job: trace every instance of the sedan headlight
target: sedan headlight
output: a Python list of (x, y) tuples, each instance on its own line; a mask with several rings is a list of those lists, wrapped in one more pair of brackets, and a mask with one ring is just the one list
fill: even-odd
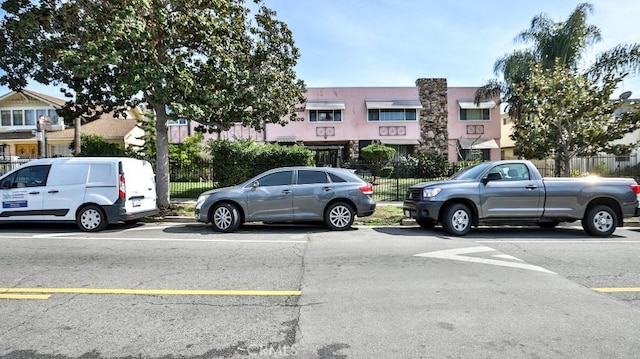
[(211, 195), (209, 194), (201, 194), (198, 198), (196, 203), (196, 207), (200, 207), (205, 200)]
[(441, 192), (441, 189), (439, 188), (427, 188), (423, 189), (423, 198), (428, 200), (434, 197)]

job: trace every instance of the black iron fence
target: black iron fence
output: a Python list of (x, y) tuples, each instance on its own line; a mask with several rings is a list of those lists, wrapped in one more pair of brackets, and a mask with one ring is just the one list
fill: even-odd
[[(383, 165), (358, 161), (345, 162), (344, 167), (351, 169), (365, 180), (374, 184), (374, 198), (379, 201), (401, 201), (409, 187), (416, 183), (433, 181), (445, 179), (460, 169), (473, 163), (451, 163), (444, 161), (422, 161), (412, 158), (389, 163)], [(222, 174), (239, 172), (233, 164), (214, 164), (210, 159), (170, 160), (170, 198), (196, 199), (200, 193), (220, 186), (218, 180)], [(605, 156), (574, 159), (571, 164), (570, 176), (575, 177), (590, 175), (597, 175), (611, 177), (633, 177), (640, 183), (640, 166), (636, 155), (623, 157), (617, 156)], [(0, 175), (12, 170), (31, 160), (13, 156), (0, 157)], [(553, 160), (533, 161), (544, 177), (553, 177), (555, 167)]]

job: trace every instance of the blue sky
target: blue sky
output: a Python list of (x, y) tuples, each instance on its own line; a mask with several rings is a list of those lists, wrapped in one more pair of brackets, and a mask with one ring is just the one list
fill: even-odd
[[(449, 86), (481, 86), (494, 77), (493, 67), (495, 60), (522, 45), (514, 42), (515, 36), (530, 25), (531, 20), (536, 14), (547, 13), (553, 20), (564, 21), (581, 1), (559, 0), (516, 1), (512, 0), (468, 1), (399, 0), (265, 0), (266, 5), (275, 10), (279, 18), (287, 23), (301, 54), (296, 70), (298, 75), (310, 87), (383, 86), (413, 86), (418, 77), (445, 77)], [(596, 54), (618, 44), (640, 42), (640, 0), (591, 0), (595, 11), (589, 15), (588, 22), (599, 27), (603, 40), (591, 48), (584, 61), (587, 66)], [(618, 93), (629, 90), (634, 92), (633, 98), (640, 98), (640, 75), (630, 76), (622, 84)], [(28, 88), (55, 96), (60, 96), (56, 89), (33, 84)], [(8, 91), (7, 87), (0, 87), (0, 95)]]

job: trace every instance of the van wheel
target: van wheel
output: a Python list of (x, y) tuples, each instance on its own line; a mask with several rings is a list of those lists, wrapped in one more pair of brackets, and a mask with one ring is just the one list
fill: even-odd
[(589, 235), (602, 237), (605, 236), (610, 236), (615, 230), (617, 226), (617, 218), (616, 214), (609, 206), (603, 205), (598, 205), (590, 209), (582, 220), (582, 225), (584, 229)]
[(77, 215), (76, 221), (77, 225), (82, 231), (91, 232), (95, 232), (103, 230), (108, 225), (107, 220), (103, 210), (99, 206), (93, 205), (89, 205), (80, 209)]
[(222, 203), (215, 206), (212, 212), (211, 221), (213, 226), (216, 231), (228, 233), (233, 232), (239, 227), (240, 223), (240, 219), (239, 212), (237, 207), (229, 203)]
[(447, 207), (443, 215), (441, 223), (446, 233), (453, 236), (463, 236), (469, 233), (471, 229), (472, 219), (472, 215), (468, 207), (464, 204), (458, 203), (459, 204), (454, 204)]
[(354, 221), (355, 215), (353, 209), (347, 204), (343, 202), (337, 202), (332, 204), (326, 209), (324, 217), (325, 223), (331, 230), (346, 230), (350, 228)]

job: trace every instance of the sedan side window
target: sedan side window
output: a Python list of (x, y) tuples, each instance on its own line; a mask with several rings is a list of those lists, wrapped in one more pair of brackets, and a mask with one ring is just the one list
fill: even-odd
[(324, 171), (310, 170), (298, 170), (298, 180), (297, 182), (299, 185), (304, 184), (309, 184), (326, 183), (328, 182), (326, 174)]
[(272, 186), (291, 185), (292, 183), (292, 177), (293, 171), (282, 171), (278, 172), (272, 173), (262, 177), (257, 180), (260, 187), (268, 186)]

